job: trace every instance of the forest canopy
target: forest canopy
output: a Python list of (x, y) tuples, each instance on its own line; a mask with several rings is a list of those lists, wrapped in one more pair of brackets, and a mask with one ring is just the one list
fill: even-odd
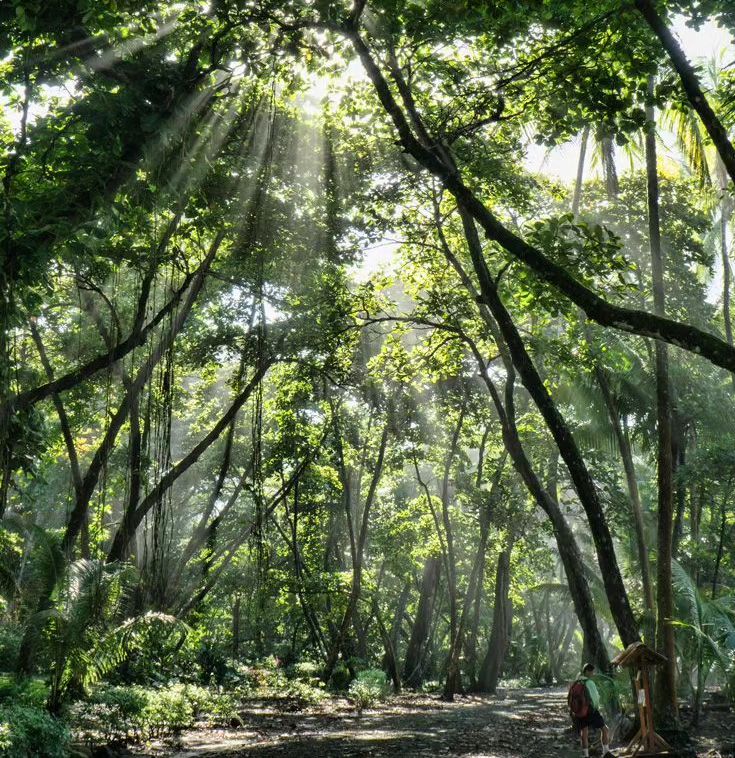
[[(731, 309), (735, 152), (735, 8), (730, 0), (529, 0), (524, 3), (420, 0), (180, 0), (13, 0), (0, 6), (0, 747), (10, 755), (67, 755), (68, 743), (138, 742), (179, 732), (203, 712), (229, 725), (243, 700), (265, 690), (311, 704), (347, 691), (359, 710), (402, 688), (454, 696), (506, 686), (567, 685), (587, 660), (596, 666), (607, 716), (619, 725), (636, 712), (627, 675), (612, 672), (611, 659), (626, 646), (642, 641), (665, 657), (653, 686), (657, 722), (673, 734), (696, 728), (707, 702), (735, 703), (735, 352)], [(560, 154), (571, 160), (562, 175), (536, 170), (531, 156)], [(683, 30), (726, 40), (720, 49), (686, 49)]]

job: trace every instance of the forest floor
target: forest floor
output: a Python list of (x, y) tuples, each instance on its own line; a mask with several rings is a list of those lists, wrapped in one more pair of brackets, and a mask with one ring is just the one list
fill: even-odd
[[(266, 702), (254, 703), (241, 713), (243, 725), (235, 729), (197, 729), (185, 732), (177, 750), (151, 749), (137, 756), (171, 756), (178, 758), (345, 758), (389, 756), (417, 757), (440, 756), (461, 756), (468, 758), (571, 758), (581, 754), (567, 718), (565, 690), (557, 689), (512, 689), (493, 697), (470, 696), (457, 698), (455, 703), (444, 703), (434, 696), (407, 694), (393, 698), (387, 703), (358, 715), (346, 700), (333, 700), (321, 706), (293, 712)], [(735, 758), (735, 713), (712, 712), (704, 714), (699, 731), (694, 740), (699, 758)]]

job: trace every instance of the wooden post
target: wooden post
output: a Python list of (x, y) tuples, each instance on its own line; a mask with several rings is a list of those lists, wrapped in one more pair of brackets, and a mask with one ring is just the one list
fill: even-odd
[(623, 752), (622, 756), (635, 756), (639, 758), (646, 756), (673, 755), (673, 751), (666, 741), (656, 733), (654, 723), (650, 679), (650, 667), (666, 660), (665, 658), (641, 643), (634, 643), (614, 659), (613, 664), (631, 668), (637, 667), (638, 671), (635, 678), (636, 696), (640, 722), (639, 730)]
[(655, 749), (655, 732), (653, 724), (653, 713), (650, 686), (650, 678), (647, 664), (642, 663), (640, 673), (642, 678), (645, 700), (645, 706), (644, 713), (646, 720), (647, 728), (646, 733), (645, 746), (647, 750), (652, 751)]

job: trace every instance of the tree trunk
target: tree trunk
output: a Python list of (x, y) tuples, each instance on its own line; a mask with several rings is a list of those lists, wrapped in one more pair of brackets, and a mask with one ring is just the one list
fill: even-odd
[(480, 668), (477, 687), (478, 691), (495, 694), (502, 671), (510, 640), (509, 632), (512, 621), (509, 599), (510, 575), (510, 546), (500, 553), (497, 564), (495, 587), (492, 628), (487, 651)]
[[(58, 392), (54, 392), (52, 396), (53, 403), (56, 410), (69, 461), (71, 478), (76, 500), (82, 496), (83, 481), (75, 444), (69, 420), (62, 400)], [(35, 320), (30, 320), (30, 326), (31, 336), (37, 348), (41, 362), (49, 382), (54, 382), (54, 373), (46, 352), (43, 342), (36, 326)], [(85, 518), (81, 531), (81, 554), (83, 559), (89, 559), (90, 555), (88, 524), (88, 518)]]
[(586, 155), (590, 131), (589, 124), (582, 131), (579, 157), (575, 184), (572, 205), (571, 207), (572, 213), (575, 217), (578, 215), (582, 192), (582, 188)]
[(727, 187), (722, 188), (723, 197), (721, 204), (720, 230), (721, 234), (721, 257), (723, 269), (723, 317), (726, 339), (729, 345), (733, 346), (733, 336), (730, 305), (731, 293), (731, 269), (728, 250), (728, 229), (729, 217), (731, 213), (729, 206), (729, 198), (727, 195)]
[[(463, 403), (456, 426), (453, 433), (450, 447), (445, 464), (442, 486), (442, 521), (446, 545), (446, 560), (447, 586), (449, 598), (450, 624), (450, 651), (447, 663), (447, 673), (442, 699), (452, 702), (454, 694), (462, 692), (461, 677), (459, 663), (462, 640), (462, 633), (458, 610), (458, 599), (453, 530), (449, 510), (449, 502), (450, 498), (449, 485), (451, 469), (459, 444), (459, 440), (466, 411), (466, 404)], [(476, 568), (473, 572), (473, 578), (476, 577)]]
[[(475, 562), (477, 566), (474, 584), (470, 584), (466, 593), (465, 606), (472, 615), (468, 631), (464, 635), (466, 669), (471, 691), (477, 691), (477, 678), (478, 660), (477, 645), (480, 623), (480, 614), (482, 602), (488, 536), (494, 508), (500, 493), (500, 484), (508, 454), (505, 450), (501, 459), (496, 467), (487, 501), (480, 514), (480, 539)], [(484, 457), (485, 444), (489, 435), (490, 427), (488, 427), (483, 436), (480, 452), (476, 482), (477, 488), (481, 486), (483, 477)]]
[(621, 638), (625, 646), (639, 640), (639, 634), (619, 568), (610, 531), (596, 487), (569, 427), (562, 416), (528, 353), (516, 326), (501, 299), (486, 263), (474, 222), (464, 210), (460, 209), (469, 250), (481, 284), (483, 299), (499, 329), (513, 365), (518, 372), (524, 385), (540, 411), (566, 465), (586, 515), (595, 546), (597, 558), (611, 611)]
[(652, 0), (635, 0), (636, 6), (661, 42), (681, 80), (684, 90), (691, 105), (699, 115), (731, 179), (735, 182), (735, 148), (728, 137), (727, 131), (712, 109), (699, 83), (696, 73), (673, 34), (659, 15)]
[[(514, 363), (507, 354), (508, 350), (503, 339), (485, 305), (481, 304), (480, 312), (492, 332), (504, 360), (506, 372), (505, 406), (488, 374), (484, 359), (472, 341), (463, 336), (470, 344), (479, 369), (480, 377), (488, 389), (500, 420), (505, 446), (514, 466), (537, 503), (551, 520), (578, 619), (582, 628), (589, 659), (594, 661), (599, 671), (609, 670), (609, 657), (597, 626), (596, 614), (580, 553), (573, 534), (557, 504), (543, 487), (523, 449), (515, 424), (514, 386), (515, 382)], [(442, 245), (447, 259), (459, 274), (465, 286), (471, 294), (475, 293), (472, 282), (444, 240)], [(489, 279), (489, 273), (483, 263), (485, 274)], [(441, 225), (437, 226), (441, 237)]]
[[(733, 201), (729, 191), (729, 182), (726, 170), (720, 159), (716, 165), (721, 194), (720, 207), (720, 249), (723, 272), (723, 293), (722, 298), (723, 318), (726, 340), (729, 345), (733, 346), (733, 334), (731, 312), (731, 291), (732, 269), (730, 263), (728, 238), (729, 224), (733, 211)], [(735, 374), (731, 374), (731, 381), (735, 390)]]
[(239, 655), (240, 634), (241, 610), (241, 595), (238, 593), (233, 604), (232, 613), (232, 652), (234, 659)]
[(721, 516), (719, 532), (718, 545), (715, 564), (712, 581), (711, 592), (712, 601), (716, 599), (717, 589), (719, 577), (719, 572), (722, 559), (725, 541), (727, 522), (727, 508), (728, 496), (724, 496), (721, 508)]
[(630, 441), (627, 426), (618, 409), (617, 401), (612, 392), (605, 369), (596, 361), (595, 366), (595, 374), (603, 396), (620, 452), (623, 464), (632, 511), (635, 529), (639, 563), (646, 607), (652, 618), (655, 612), (655, 603), (652, 582), (650, 572), (650, 565), (644, 525), (642, 508)]
[[(672, 547), (674, 498), (673, 475), (671, 398), (668, 363), (668, 347), (657, 341), (655, 348), (658, 448), (658, 542), (657, 565), (657, 625), (656, 636), (657, 646), (669, 660), (659, 670), (656, 680), (655, 704), (658, 712), (659, 723), (677, 723), (678, 709), (676, 689), (676, 652), (674, 628), (672, 624), (674, 616), (674, 604), (672, 580)], [(648, 105), (647, 110), (647, 126), (645, 140), (649, 234), (655, 312), (662, 317), (665, 313), (664, 265), (660, 236), (659, 201), (654, 106)], [(654, 81), (652, 76), (649, 80), (649, 97), (653, 97)]]
[(392, 626), (390, 631), (391, 643), (397, 657), (400, 642), (401, 630), (411, 592), (411, 583), (408, 579), (404, 584), (396, 607)]
[[(363, 508), (358, 531), (355, 535), (352, 521), (350, 489), (348, 485), (348, 478), (343, 475), (343, 483), (346, 489), (345, 498), (349, 529), (353, 546), (353, 573), (352, 586), (347, 606), (335, 639), (328, 653), (323, 676), (325, 682), (330, 681), (340, 651), (344, 644), (356, 610), (361, 594), (361, 586), (364, 550), (367, 536), (369, 517), (382, 473), (389, 431), (389, 425), (387, 421), (383, 429), (379, 445), (377, 458)], [(349, 474), (342, 465), (343, 473)]]
[(562, 562), (577, 616), (582, 629), (587, 656), (601, 672), (609, 670), (610, 664), (608, 653), (599, 631), (594, 604), (584, 568), (583, 560), (574, 535), (559, 506), (543, 487), (523, 449), (515, 423), (514, 378), (512, 371), (506, 379), (505, 407), (483, 367), (481, 374), (489, 390), (501, 422), (505, 446), (516, 469), (533, 497), (551, 521), (560, 557)]
[(83, 479), (81, 492), (68, 519), (63, 541), (64, 552), (70, 553), (85, 519), (90, 501), (98, 482), (99, 476), (111, 453), (118, 433), (128, 417), (134, 396), (139, 395), (152, 373), (183, 327), (187, 318), (203, 287), (210, 267), (224, 239), (224, 233), (220, 232), (212, 243), (205, 258), (191, 281), (186, 298), (167, 331), (133, 379), (120, 406), (109, 422), (106, 432)]
[(439, 556), (433, 556), (426, 559), (423, 571), (417, 611), (406, 651), (403, 673), (403, 679), (407, 687), (418, 688), (423, 682), (426, 662), (427, 644), (430, 638), (431, 624), (438, 587), (441, 568), (441, 560)]
[(619, 194), (619, 183), (615, 161), (615, 144), (612, 138), (600, 128), (598, 131), (598, 140), (602, 157), (602, 166), (607, 195), (609, 200), (614, 200)]
[(188, 470), (219, 437), (222, 433), (233, 421), (240, 409), (247, 401), (260, 383), (275, 359), (269, 356), (260, 363), (250, 381), (204, 438), (180, 461), (168, 470), (141, 502), (135, 507), (127, 509), (115, 535), (107, 557), (108, 563), (123, 560), (136, 530), (147, 514), (161, 499), (179, 477)]
[(401, 680), (396, 657), (396, 652), (390, 635), (382, 619), (382, 617), (376, 596), (373, 595), (372, 611), (375, 618), (384, 648), (384, 661), (395, 693), (400, 693), (401, 689)]

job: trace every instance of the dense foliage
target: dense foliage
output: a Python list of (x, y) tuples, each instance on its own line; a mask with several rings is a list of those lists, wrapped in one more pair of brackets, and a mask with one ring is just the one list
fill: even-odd
[[(535, 685), (568, 681), (583, 659), (595, 662), (610, 713), (631, 705), (625, 676), (609, 672), (614, 651), (642, 639), (669, 656), (655, 691), (661, 719), (680, 724), (679, 696), (696, 724), (709, 687), (735, 698), (735, 393), (730, 261), (735, 170), (735, 72), (732, 46), (707, 67), (692, 68), (670, 31), (674, 22), (735, 32), (735, 15), (728, 0), (637, 0), (632, 4), (547, 0), (519, 3), (418, 0), (147, 2), (143, 0), (15, 0), (0, 7), (0, 614), (0, 750), (9, 755), (63, 755), (71, 741), (116, 743), (173, 737), (199, 720), (236, 725), (242, 699), (269, 696), (306, 706), (342, 691), (361, 712), (401, 688), (494, 692), (501, 679)], [(534, 174), (526, 157), (530, 141), (549, 149), (572, 141), (581, 154), (575, 182)]]

